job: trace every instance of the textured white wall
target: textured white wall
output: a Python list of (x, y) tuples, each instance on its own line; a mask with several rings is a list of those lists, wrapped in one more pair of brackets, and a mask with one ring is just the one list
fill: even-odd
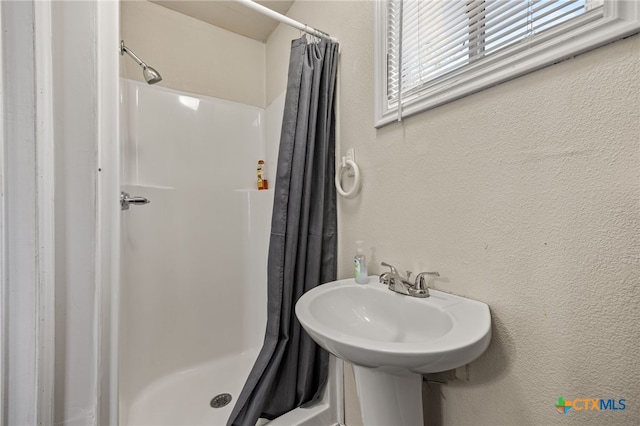
[[(146, 63), (159, 71), (163, 78), (159, 86), (230, 100), (261, 107), (265, 107), (265, 51), (264, 44), (219, 28), (147, 1), (121, 1), (121, 35), (127, 46)], [(122, 57), (120, 77), (144, 81), (140, 67), (130, 58)]]
[(0, 155), (2, 159), (0, 166), (0, 204), (2, 211), (0, 215), (0, 272), (0, 301), (2, 313), (0, 320), (0, 417), (5, 424), (36, 424), (45, 413), (38, 413), (34, 408), (39, 406), (38, 394), (42, 388), (39, 372), (48, 368), (47, 360), (39, 360), (40, 330), (38, 326), (40, 297), (47, 281), (41, 284), (39, 252), (40, 253), (39, 215), (44, 209), (39, 196), (41, 160), (38, 156), (39, 150), (46, 142), (40, 140), (37, 128), (41, 123), (37, 121), (40, 101), (35, 95), (37, 90), (36, 71), (40, 63), (34, 56), (34, 41), (38, 38), (34, 33), (34, 4), (30, 2), (7, 2), (0, 5), (0, 67), (2, 71), (0, 77)]
[(55, 306), (56, 313), (55, 324), (55, 395), (54, 418), (55, 424), (84, 426), (97, 423), (98, 410), (96, 399), (98, 352), (96, 338), (96, 242), (97, 153), (98, 116), (96, 111), (97, 75), (96, 31), (97, 5), (93, 2), (52, 2), (53, 32), (53, 56), (55, 167), (55, 277), (56, 281)]
[[(340, 88), (341, 153), (353, 147), (363, 175), (362, 193), (355, 200), (339, 200), (341, 278), (350, 275), (355, 240), (365, 239), (372, 272), (376, 273), (381, 260), (412, 271), (438, 270), (442, 277), (434, 283), (437, 288), (486, 302), (491, 307), (494, 326), (492, 343), (486, 354), (470, 365), (470, 379), (441, 387), (446, 400), (431, 392), (426, 403), (442, 412), (425, 414), (448, 424), (635, 424), (640, 416), (640, 356), (639, 228), (640, 174), (640, 36), (631, 37), (378, 130), (373, 128), (373, 2), (332, 2), (298, 1), (289, 10), (289, 16), (330, 33), (341, 41)], [(285, 90), (289, 41), (300, 34), (281, 25), (267, 42), (267, 104)], [(626, 411), (558, 414), (553, 406), (559, 398), (627, 398)], [(347, 424), (354, 425), (360, 421), (352, 404), (347, 409)]]

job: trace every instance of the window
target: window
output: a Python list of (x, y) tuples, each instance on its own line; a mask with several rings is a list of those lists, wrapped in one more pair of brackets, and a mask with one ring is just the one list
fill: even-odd
[(640, 2), (632, 0), (384, 0), (376, 3), (375, 43), (376, 81), (376, 127), (380, 126), (407, 116), (445, 103), (634, 33), (640, 31)]

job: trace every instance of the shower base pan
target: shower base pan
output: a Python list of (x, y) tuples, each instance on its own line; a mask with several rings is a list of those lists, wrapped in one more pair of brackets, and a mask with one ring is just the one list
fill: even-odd
[[(235, 354), (180, 372), (166, 376), (156, 381), (143, 390), (130, 406), (128, 418), (121, 424), (128, 426), (152, 425), (157, 426), (172, 426), (181, 425), (198, 426), (225, 425), (244, 383), (258, 354), (259, 348), (240, 354)], [(312, 407), (296, 409), (272, 421), (260, 419), (255, 426), (269, 425), (274, 426), (312, 426), (338, 424), (326, 397)]]

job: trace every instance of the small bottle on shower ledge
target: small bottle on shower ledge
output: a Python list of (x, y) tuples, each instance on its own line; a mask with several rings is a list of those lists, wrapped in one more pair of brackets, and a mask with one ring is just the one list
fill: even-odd
[(265, 186), (265, 180), (263, 179), (264, 167), (264, 163), (263, 159), (258, 161), (257, 174), (257, 188), (258, 190), (262, 190), (266, 189)]
[(267, 190), (268, 188), (268, 180), (266, 179), (265, 164), (263, 160), (259, 160), (258, 162), (257, 173), (257, 189), (260, 190)]

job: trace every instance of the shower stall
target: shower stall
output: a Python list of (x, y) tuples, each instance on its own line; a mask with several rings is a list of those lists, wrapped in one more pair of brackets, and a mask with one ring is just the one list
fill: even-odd
[[(266, 266), (273, 190), (254, 190), (257, 160), (265, 159), (273, 186), (284, 95), (266, 109), (119, 79), (122, 54), (119, 2), (3, 2), (0, 13), (3, 88), (1, 108), (12, 107), (7, 135), (26, 143), (13, 143), (9, 151), (2, 137), (2, 152), (8, 155), (0, 173), (12, 204), (0, 227), (11, 256), (3, 251), (0, 266), (12, 265), (10, 280), (3, 280), (0, 300), (4, 314), (0, 321), (3, 336), (1, 372), (3, 388), (0, 415), (13, 424), (121, 425), (154, 424), (223, 425), (261, 346), (266, 324)], [(333, 359), (323, 397), (313, 405), (293, 410), (268, 423), (275, 425), (338, 424), (342, 405), (341, 368)], [(118, 197), (122, 191), (151, 201), (120, 212)], [(160, 73), (140, 63), (150, 83), (167, 73), (155, 63)], [(148, 52), (134, 44), (137, 53), (147, 60)], [(7, 239), (7, 230), (20, 238)]]
[(253, 190), (254, 163), (265, 155), (265, 111), (251, 106), (149, 86), (123, 79), (121, 119), (122, 191), (149, 199), (148, 205), (132, 207), (122, 213), (121, 258), (120, 400), (122, 424), (222, 424), (232, 404), (214, 410), (209, 403), (217, 394), (237, 395), (260, 346), (266, 317), (266, 256), (273, 192)]
[[(121, 79), (121, 188), (123, 192), (148, 199), (150, 204), (132, 206), (121, 215), (121, 280), (120, 287), (119, 416), (121, 425), (221, 425), (225, 423), (260, 349), (265, 333), (267, 296), (267, 258), (274, 190), (256, 190), (255, 180), (257, 160), (267, 158), (267, 177), (275, 182), (275, 166), (284, 101), (282, 96), (266, 109)], [(332, 378), (322, 401), (312, 407), (297, 409), (270, 423), (275, 425), (336, 424), (340, 383)]]

